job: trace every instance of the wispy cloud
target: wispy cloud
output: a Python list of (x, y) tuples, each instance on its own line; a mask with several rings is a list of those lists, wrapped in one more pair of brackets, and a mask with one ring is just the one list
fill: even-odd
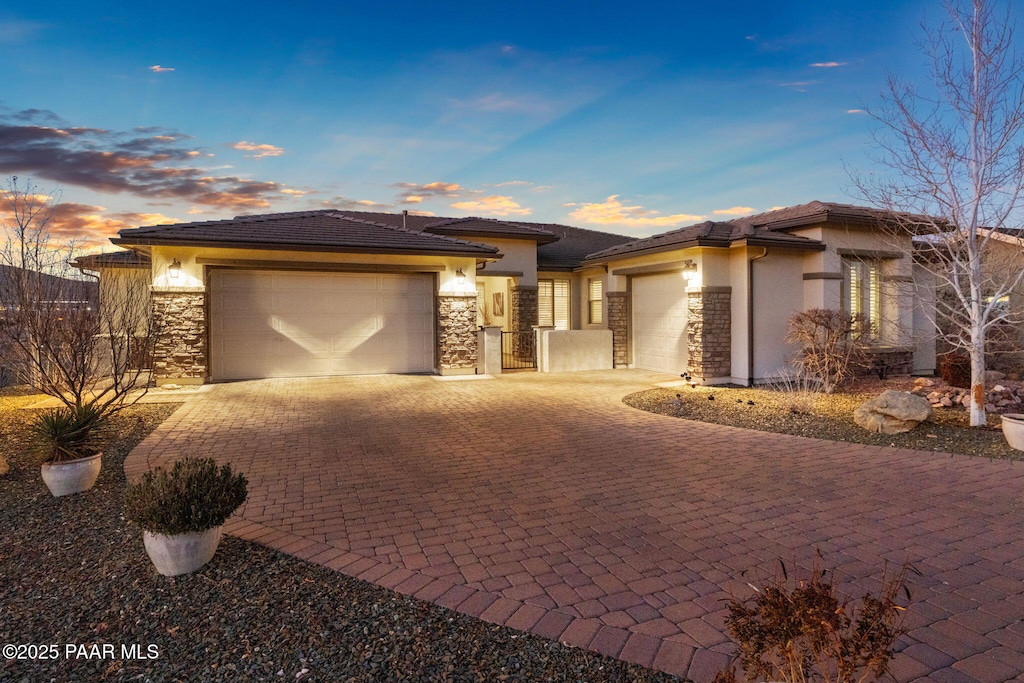
[(300, 197), (311, 194), (315, 194), (318, 192), (314, 190), (304, 190), (289, 188), (280, 190), (282, 194), (298, 197)]
[(23, 42), (31, 39), (44, 28), (44, 24), (32, 21), (16, 20), (11, 21), (0, 21), (0, 44), (11, 44)]
[(256, 180), (230, 175), (213, 175), (212, 170), (188, 165), (196, 156), (184, 144), (189, 137), (172, 131), (150, 129), (122, 132), (83, 127), (53, 126), (52, 113), (46, 112), (34, 117), (26, 111), (13, 114), (0, 110), (0, 173), (23, 174), (102, 192), (125, 193), (148, 199), (182, 199), (198, 205), (249, 209), (268, 208), (271, 199), (280, 197), (281, 186), (277, 182)]
[(534, 95), (522, 95), (514, 96), (501, 93), (491, 93), (470, 99), (452, 99), (448, 100), (451, 113), (508, 113), (547, 114), (552, 110), (552, 104)]
[(498, 183), (490, 184), (491, 187), (518, 186), (530, 186), (534, 184), (530, 181), (518, 180), (512, 180)]
[(404, 182), (395, 184), (393, 186), (401, 189), (397, 201), (403, 204), (420, 204), (426, 199), (437, 197), (453, 198), (469, 192), (457, 183), (450, 183), (438, 181), (428, 183), (422, 184)]
[(158, 213), (116, 212), (108, 214), (106, 207), (72, 202), (62, 202), (55, 205), (53, 214), (47, 227), (52, 237), (58, 242), (74, 242), (79, 248), (90, 249), (109, 245), (109, 239), (122, 229), (146, 225), (181, 222), (181, 220)]
[(611, 195), (602, 203), (573, 203), (565, 204), (566, 207), (577, 207), (569, 214), (571, 218), (586, 223), (604, 225), (619, 225), (636, 228), (653, 227), (668, 227), (701, 220), (705, 216), (681, 213), (669, 215), (661, 215), (658, 211), (646, 209), (639, 205), (626, 206), (618, 199), (619, 195)]
[(812, 63), (808, 66), (818, 68), (834, 68), (844, 66), (848, 63), (844, 62), (828, 61), (826, 62), (820, 62)]
[(712, 213), (717, 215), (736, 216), (742, 216), (756, 213), (756, 209), (751, 207), (739, 206), (735, 206), (730, 208), (713, 210)]
[(385, 211), (393, 207), (393, 204), (382, 203), (367, 199), (357, 200), (340, 195), (328, 200), (323, 200), (319, 203), (325, 208), (331, 208), (345, 210), (374, 211)]
[(865, 110), (861, 109), (849, 109), (845, 112), (848, 114), (863, 114), (867, 113)]
[(516, 202), (510, 196), (492, 195), (473, 200), (452, 203), (450, 207), (475, 214), (495, 216), (527, 216), (532, 214), (532, 210), (522, 206)]
[(283, 148), (268, 144), (260, 144), (244, 141), (239, 141), (229, 146), (237, 150), (255, 152), (245, 156), (248, 158), (257, 159), (280, 156), (286, 152)]
[(171, 72), (176, 71), (176, 69), (172, 67), (166, 67), (159, 65), (153, 65), (147, 68), (154, 73), (158, 73)]

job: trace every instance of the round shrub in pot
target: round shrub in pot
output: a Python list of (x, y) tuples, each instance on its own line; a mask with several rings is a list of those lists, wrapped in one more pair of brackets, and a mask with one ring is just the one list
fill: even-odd
[(87, 404), (76, 407), (64, 407), (45, 412), (34, 419), (31, 429), (44, 460), (41, 466), (41, 477), (53, 496), (58, 497), (86, 491), (93, 487), (100, 473), (102, 453), (95, 447), (94, 431), (106, 421), (103, 415), (95, 406)]
[(221, 539), (221, 526), (247, 498), (247, 481), (242, 474), (234, 473), (229, 465), (220, 466), (211, 458), (186, 458), (174, 463), (170, 470), (158, 468), (146, 474), (137, 483), (129, 485), (126, 496), (126, 516), (144, 529), (144, 545), (159, 573), (170, 577), (195, 571), (211, 560)]

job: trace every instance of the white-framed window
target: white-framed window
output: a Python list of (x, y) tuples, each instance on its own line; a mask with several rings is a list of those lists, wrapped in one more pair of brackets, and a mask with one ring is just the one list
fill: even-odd
[(843, 280), (842, 303), (844, 309), (854, 316), (862, 316), (871, 326), (870, 336), (878, 338), (881, 327), (881, 271), (877, 262), (866, 260), (843, 259)]
[(544, 327), (553, 327), (557, 329), (568, 330), (570, 326), (569, 321), (569, 303), (570, 281), (566, 279), (540, 279), (538, 283), (538, 325)]
[(1009, 295), (1004, 295), (996, 299), (991, 295), (983, 296), (983, 304), (986, 306), (990, 304), (995, 300), (995, 304), (993, 307), (993, 316), (1006, 315), (1010, 314), (1010, 299)]
[(602, 309), (603, 297), (603, 280), (594, 278), (596, 279), (588, 279), (588, 322), (591, 324), (603, 324), (603, 313)]

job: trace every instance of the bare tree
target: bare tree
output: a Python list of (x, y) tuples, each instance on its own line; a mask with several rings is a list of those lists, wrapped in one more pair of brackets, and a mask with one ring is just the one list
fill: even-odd
[(884, 171), (852, 179), (863, 199), (887, 211), (893, 232), (914, 234), (916, 262), (933, 274), (939, 291), (935, 320), (940, 334), (950, 346), (967, 351), (971, 359), (971, 425), (985, 425), (986, 334), (996, 325), (1010, 321), (1011, 313), (1001, 302), (1024, 278), (1020, 253), (1014, 267), (991, 267), (1000, 236), (1019, 227), (1024, 176), (1024, 89), (1021, 78), (1023, 63), (1015, 50), (1011, 11), (997, 12), (993, 0), (950, 0), (945, 7), (949, 18), (936, 29), (925, 28), (922, 48), (932, 65), (933, 83), (924, 90), (890, 75), (880, 110), (869, 112), (880, 125), (875, 137), (880, 153), (876, 159)]
[(72, 265), (79, 252), (76, 242), (57, 240), (48, 228), (60, 200), (53, 194), (41, 194), (30, 182), (21, 187), (14, 176), (0, 191), (0, 213), (5, 240), (0, 245), (0, 347), (22, 381), (76, 409), (88, 404), (105, 416), (137, 401), (141, 394), (131, 395), (134, 390), (148, 386), (150, 361), (157, 332), (145, 288), (130, 278), (103, 283), (102, 298), (96, 279), (88, 280)]

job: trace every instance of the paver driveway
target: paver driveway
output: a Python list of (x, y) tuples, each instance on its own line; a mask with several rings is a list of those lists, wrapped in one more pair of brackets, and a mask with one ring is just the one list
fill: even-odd
[(523, 374), (460, 381), (404, 376), (262, 381), (220, 385), (184, 406), (132, 453), (125, 466), (129, 476), (183, 455), (210, 455), (239, 466), (250, 479), (250, 499), (229, 532), (465, 613), (707, 682), (733, 649), (723, 631), (723, 590), (745, 594), (741, 571), (757, 567), (770, 574), (779, 559), (807, 568), (817, 549), (858, 591), (873, 588), (882, 565), (911, 560), (925, 576), (913, 578), (912, 629), (894, 666), (898, 681), (1024, 681), (1024, 464), (828, 442), (709, 425), (644, 413), (622, 405), (621, 396), (669, 378), (636, 370), (553, 375)]

